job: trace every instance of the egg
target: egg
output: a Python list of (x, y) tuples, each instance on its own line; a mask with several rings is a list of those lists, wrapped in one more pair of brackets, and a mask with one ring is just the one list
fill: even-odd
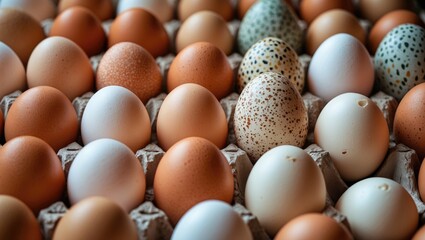
[(304, 69), (300, 61), (296, 52), (287, 43), (280, 39), (271, 37), (267, 37), (259, 41), (252, 46), (243, 57), (238, 70), (237, 83), (238, 92), (240, 93), (250, 81), (262, 73), (271, 71), (282, 74), (292, 82), (300, 93), (302, 93), (304, 86)]
[(242, 20), (248, 10), (253, 4), (257, 2), (257, 0), (239, 0), (237, 4), (237, 8), (238, 18)]
[(412, 240), (421, 240), (425, 239), (425, 227), (423, 226), (419, 228), (416, 232), (412, 238)]
[(108, 46), (110, 47), (120, 42), (133, 42), (143, 47), (155, 58), (167, 54), (169, 50), (170, 41), (167, 33), (162, 23), (149, 11), (141, 8), (133, 8), (119, 14), (112, 23), (110, 27), (108, 39)]
[(10, 47), (17, 54), (25, 67), (34, 48), (46, 37), (44, 32), (39, 22), (35, 19), (26, 13), (20, 10), (8, 8), (0, 8), (0, 24), (2, 28), (0, 32), (0, 41), (4, 43)]
[(123, 87), (117, 86), (108, 86), (97, 91), (89, 100), (83, 113), (81, 121), (81, 134), (84, 145), (101, 138), (111, 138), (119, 141), (125, 144), (134, 152), (146, 146), (150, 141), (151, 132), (150, 119), (147, 110), (139, 98), (129, 90)]
[(400, 9), (405, 9), (407, 10), (412, 9), (413, 4), (413, 0), (359, 0), (358, 3), (359, 12), (362, 17), (372, 22), (376, 22), (379, 18), (392, 11)]
[(300, 1), (300, 14), (301, 18), (307, 22), (307, 24), (310, 24), (316, 17), (325, 12), (329, 10), (336, 9), (343, 9), (349, 12), (354, 13), (354, 5), (352, 0), (304, 0)]
[(232, 171), (225, 157), (217, 147), (211, 142), (203, 138), (197, 137), (188, 137), (174, 144), (164, 155), (159, 163), (155, 174), (153, 183), (156, 206), (164, 211), (168, 217), (171, 223), (175, 226), (186, 212), (198, 203), (207, 200), (220, 200), (229, 203), (233, 201), (234, 185)]
[(178, 3), (177, 13), (180, 21), (184, 22), (189, 16), (197, 12), (207, 10), (215, 12), (224, 18), (225, 21), (229, 21), (233, 19), (233, 6), (231, 0), (180, 0)]
[(11, 239), (34, 240), (41, 240), (42, 236), (40, 230), (39, 225), (35, 216), (28, 207), (21, 201), (13, 197), (6, 195), (0, 195), (0, 239)]
[(166, 151), (175, 143), (185, 138), (194, 136), (206, 138), (213, 143), (220, 149), (225, 146), (228, 132), (228, 127), (225, 112), (216, 98), (209, 90), (197, 84), (191, 83), (187, 83), (177, 87), (166, 96), (158, 112), (156, 130), (159, 145)]
[(162, 77), (159, 66), (156, 64), (155, 60), (147, 50), (137, 44), (129, 42), (122, 42), (115, 45), (108, 49), (101, 59), (96, 74), (96, 89), (98, 90), (104, 87), (112, 85), (118, 85), (126, 88), (130, 90), (134, 93), (145, 103), (151, 98), (157, 95), (161, 92), (162, 81)]
[(87, 8), (93, 12), (101, 21), (107, 20), (112, 18), (114, 13), (114, 8), (113, 1), (111, 0), (93, 0), (89, 1), (85, 0), (60, 0), (58, 6), (58, 12), (60, 13), (62, 12), (68, 8), (75, 6), (81, 6)]
[(387, 152), (389, 144), (389, 129), (383, 114), (375, 103), (367, 97), (363, 95), (355, 93), (344, 93), (334, 98), (329, 102), (325, 106), (320, 113), (314, 129), (314, 135), (315, 143), (325, 150), (328, 151), (339, 173), (344, 180), (349, 181), (355, 181), (367, 177), (375, 171), (383, 161)]
[(425, 29), (417, 25), (411, 24), (402, 24), (390, 31), (384, 38), (379, 45), (375, 55), (374, 61), (375, 71), (379, 80), (380, 89), (384, 92), (394, 97), (400, 101), (405, 94), (413, 87), (425, 81), (425, 52), (424, 48), (425, 44)]
[(298, 147), (287, 145), (282, 145), (273, 148), (262, 155), (260, 159), (255, 164), (248, 177), (245, 190), (245, 200), (247, 209), (251, 211), (258, 219), (261, 225), (270, 236), (275, 236), (280, 229), (292, 219), (304, 213), (317, 212), (322, 211), (325, 206), (327, 192), (324, 177), (320, 169), (310, 155)]
[(2, 110), (0, 108), (0, 137), (4, 136), (3, 135), (4, 129), (4, 115)]
[(289, 6), (283, 0), (269, 0), (267, 1), (260, 1), (254, 4), (247, 12), (241, 22), (237, 38), (237, 43), (239, 52), (244, 55), (253, 44), (266, 37), (275, 37), (283, 40), (297, 52), (301, 52), (303, 33), (301, 28), (298, 24), (298, 18)]
[(0, 73), (2, 77), (0, 79), (0, 83), (2, 87), (0, 89), (0, 100), (6, 95), (18, 90), (23, 91), (25, 90), (27, 85), (26, 82), (26, 74), (25, 69), (21, 61), (16, 53), (7, 45), (0, 41)]
[[(422, 163), (425, 161), (422, 161), (418, 174), (418, 188), (420, 197), (422, 200), (422, 202), (424, 198), (425, 200), (425, 164)], [(423, 159), (423, 157), (421, 156), (422, 158), (420, 159)]]
[(378, 177), (372, 177), (357, 182), (347, 189), (339, 199), (336, 204), (336, 209), (346, 216), (355, 239), (409, 239), (414, 233), (418, 224), (418, 210), (412, 198), (402, 185), (390, 179)]
[(44, 141), (38, 138), (30, 136), (21, 136), (8, 141), (0, 149), (0, 173), (2, 180), (0, 183), (0, 194), (5, 194), (13, 196), (19, 199), (29, 206), (36, 215), (40, 210), (61, 199), (65, 185), (65, 178), (60, 161), (54, 150)]
[(181, 25), (177, 32), (175, 41), (176, 51), (177, 53), (192, 43), (199, 42), (203, 41), (212, 43), (218, 47), (227, 55), (231, 54), (233, 52), (234, 38), (228, 27), (226, 22), (221, 16), (214, 12), (210, 11), (200, 11), (193, 14), (184, 21)]
[(309, 92), (323, 99), (327, 102), (333, 98), (343, 93), (350, 92), (358, 93), (369, 96), (372, 91), (375, 82), (374, 67), (372, 60), (366, 48), (361, 42), (351, 35), (344, 33), (340, 33), (332, 36), (327, 39), (322, 43), (314, 54), (309, 65), (308, 72), (308, 78), (307, 83)]
[(216, 200), (207, 200), (197, 204), (185, 213), (173, 231), (172, 240), (187, 239), (196, 239), (213, 240), (217, 239), (224, 240), (234, 240), (238, 239), (245, 240), (252, 240), (253, 238), (250, 230), (240, 216), (234, 211), (230, 205), (224, 202)]
[(80, 202), (69, 209), (59, 221), (53, 233), (53, 240), (89, 239), (105, 239), (116, 240), (123, 239), (134, 240), (138, 239), (136, 226), (128, 214), (118, 205), (112, 201), (102, 197), (91, 197)]
[(67, 180), (67, 187), (69, 199), (72, 205), (76, 204), (84, 199), (94, 196), (101, 196), (106, 197), (112, 200), (128, 212), (140, 205), (144, 200), (146, 185), (145, 175), (141, 164), (138, 159), (131, 150), (124, 144), (114, 139), (103, 138), (91, 142), (83, 147), (76, 156), (70, 168)]
[(233, 89), (233, 71), (225, 53), (214, 44), (207, 42), (198, 42), (189, 45), (179, 52), (170, 65), (167, 77), (167, 90), (168, 92), (185, 83), (196, 83), (206, 88), (214, 94), (218, 100), (222, 99), (231, 93)]
[(172, 20), (174, 15), (174, 8), (170, 1), (166, 0), (121, 0), (119, 1), (118, 2), (117, 11), (117, 15), (118, 15), (126, 10), (133, 8), (142, 8), (147, 10), (154, 14), (157, 19), (164, 23)]
[(96, 55), (100, 53), (105, 49), (106, 43), (106, 35), (101, 22), (96, 15), (86, 8), (78, 6), (74, 6), (67, 9), (55, 18), (50, 30), (49, 36), (62, 36), (71, 40), (81, 47), (88, 56)]
[(76, 112), (70, 100), (60, 91), (52, 87), (46, 86), (40, 86), (29, 89), (17, 97), (8, 112), (5, 122), (5, 137), (6, 141), (19, 136), (28, 135), (38, 137), (45, 141), (53, 148), (55, 152), (73, 142), (76, 141), (79, 126)]
[(293, 84), (285, 77), (277, 73), (271, 72), (266, 72), (258, 76), (248, 83), (238, 99), (235, 109), (234, 118), (234, 127), (237, 145), (245, 151), (254, 163), (264, 153), (274, 147), (285, 144), (288, 144), (300, 147), (303, 146), (307, 136), (308, 128), (308, 114), (300, 94)]
[(391, 31), (394, 28), (400, 25), (409, 23), (418, 25), (424, 28), (424, 24), (420, 17), (415, 13), (411, 11), (407, 10), (395, 10), (386, 14), (377, 20), (371, 29), (368, 38), (368, 46), (371, 53), (374, 54), (380, 43), (387, 33)]
[(345, 10), (341, 9), (332, 9), (334, 10), (329, 10), (321, 14), (312, 21), (307, 30), (305, 43), (306, 51), (309, 55), (313, 55), (320, 45), (328, 38), (338, 33), (346, 33), (351, 35), (358, 39), (364, 45), (366, 41), (366, 31), (363, 29), (355, 15)]
[(42, 20), (54, 18), (54, 17), (56, 13), (56, 7), (53, 1), (49, 0), (34, 1), (32, 0), (1, 0), (0, 3), (0, 8), (14, 8), (23, 11), (32, 16), (36, 20), (41, 22)]
[(71, 101), (87, 92), (92, 91), (94, 84), (94, 73), (89, 59), (83, 50), (74, 42), (64, 37), (55, 36), (47, 38), (38, 44), (30, 56), (27, 67), (27, 83), (29, 88), (40, 86), (51, 86), (63, 92), (69, 99)]
[(287, 239), (296, 240), (307, 240), (311, 239), (322, 240), (353, 240), (354, 238), (345, 226), (338, 222), (333, 218), (323, 214), (315, 213), (308, 213), (299, 216), (293, 219), (286, 224), (280, 229), (274, 240), (283, 240)]

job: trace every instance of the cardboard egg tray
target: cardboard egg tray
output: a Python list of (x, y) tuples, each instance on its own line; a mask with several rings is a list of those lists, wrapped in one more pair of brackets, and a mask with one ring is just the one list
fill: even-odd
[[(129, 214), (137, 226), (139, 239), (170, 239), (173, 229), (165, 213), (154, 205), (153, 181), (156, 170), (164, 152), (157, 144), (156, 135), (156, 121), (157, 115), (166, 94), (163, 93), (148, 101), (146, 105), (151, 121), (152, 132), (151, 143), (136, 152), (137, 157), (142, 165), (146, 176), (146, 188), (145, 201), (138, 207), (132, 210)], [(254, 239), (263, 240), (272, 239), (266, 233), (255, 216), (249, 210), (244, 207), (244, 191), (246, 182), (253, 165), (245, 152), (237, 146), (233, 128), (233, 115), (239, 94), (234, 92), (224, 98), (220, 102), (225, 112), (228, 123), (229, 132), (227, 139), (227, 147), (221, 150), (228, 161), (233, 173), (235, 184), (233, 203), (233, 208), (242, 218), (252, 232)], [(342, 224), (347, 224), (347, 219), (333, 207), (336, 202), (349, 185), (343, 181), (336, 169), (328, 152), (315, 145), (313, 132), (316, 121), (325, 104), (323, 100), (308, 92), (304, 92), (302, 96), (308, 112), (309, 122), (309, 132), (304, 148), (306, 152), (310, 154), (322, 171), (325, 179), (327, 190), (327, 202), (323, 214), (330, 216)], [(392, 134), (386, 158), (379, 168), (372, 176), (378, 176), (390, 178), (403, 185), (413, 198), (416, 204), (420, 218), (420, 225), (425, 224), (425, 206), (419, 196), (416, 178), (419, 170), (420, 162), (414, 150), (410, 149), (402, 144), (395, 144)], [(44, 239), (51, 239), (56, 225), (70, 206), (65, 195), (62, 200), (53, 204), (40, 212), (38, 218)], [(382, 92), (377, 91), (370, 97), (382, 111), (391, 131), (396, 108), (398, 103), (394, 98)], [(57, 152), (62, 163), (62, 167), (66, 176), (75, 157), (83, 146), (80, 139)], [(86, 105), (94, 93), (90, 92), (74, 99), (73, 104), (80, 121)], [(169, 67), (175, 55), (170, 54), (156, 59), (163, 77), (164, 87)], [(18, 91), (4, 97), (0, 103), (0, 107), (6, 117), (9, 109), (21, 92)], [(164, 24), (173, 44), (175, 36), (180, 24), (179, 20), (173, 20)], [(236, 78), (239, 65), (243, 57), (237, 53), (227, 56), (234, 71), (234, 77)], [(235, 37), (240, 23), (238, 19), (227, 23), (229, 28)], [(302, 55), (298, 57), (303, 64), (306, 74), (311, 57), (307, 55)], [(96, 69), (103, 54), (90, 58), (94, 72)], [(48, 33), (52, 23), (52, 19), (42, 22), (44, 29)], [(369, 22), (361, 20), (362, 26), (369, 31), (370, 26)], [(108, 32), (112, 19), (103, 23), (104, 28)], [(425, 12), (420, 15), (425, 21)], [(176, 6), (177, 0), (170, 0)], [(306, 27), (301, 20), (300, 25)]]

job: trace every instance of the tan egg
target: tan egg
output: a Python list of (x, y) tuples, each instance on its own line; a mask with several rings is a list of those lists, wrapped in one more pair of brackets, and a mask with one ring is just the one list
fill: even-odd
[(301, 18), (307, 22), (309, 24), (318, 16), (322, 13), (323, 13), (329, 10), (336, 9), (343, 9), (352, 13), (354, 13), (354, 6), (352, 0), (302, 0), (300, 3), (300, 14)]
[(245, 14), (248, 10), (257, 0), (240, 0), (238, 1), (237, 10), (239, 19), (241, 19), (243, 18)]
[(171, 1), (165, 0), (120, 0), (118, 3), (117, 10), (117, 14), (121, 14), (120, 13), (131, 8), (143, 8), (151, 12), (152, 13), (163, 23), (167, 22), (172, 20), (174, 15), (174, 7)]
[(80, 6), (85, 7), (89, 9), (102, 21), (107, 20), (112, 18), (114, 14), (114, 6), (112, 0), (89, 0), (91, 1), (83, 0), (60, 0), (58, 6), (58, 12), (60, 13), (67, 9), (67, 8), (75, 6)]
[(35, 216), (27, 206), (21, 201), (13, 197), (6, 195), (0, 195), (0, 239), (9, 239), (32, 240), (41, 240), (42, 238), (39, 225)]
[(4, 146), (0, 148), (0, 174), (2, 177), (2, 181), (0, 181), (0, 194), (5, 194), (13, 196), (19, 199), (29, 206), (35, 214), (57, 201), (61, 199), (65, 186), (65, 177), (60, 160), (53, 149), (44, 141), (38, 138), (30, 136), (21, 136), (8, 141)]
[(313, 239), (320, 240), (353, 240), (354, 238), (345, 226), (328, 216), (322, 214), (316, 213), (308, 213), (299, 216), (293, 219), (282, 227), (277, 234), (274, 239), (277, 240), (283, 240), (287, 239), (296, 240), (309, 240)]
[(225, 20), (219, 15), (211, 11), (201, 11), (192, 15), (187, 19), (183, 23), (180, 27), (177, 33), (176, 38), (176, 51), (178, 52), (187, 46), (193, 43), (203, 41), (209, 42), (217, 46), (227, 55), (231, 54), (233, 49), (234, 42), (234, 38), (229, 29)]
[(70, 101), (83, 94), (92, 90), (94, 86), (94, 73), (89, 59), (83, 50), (75, 43), (67, 38), (55, 36), (47, 38), (40, 43), (33, 51), (28, 62), (27, 71), (27, 79), (28, 87), (31, 88), (38, 86), (51, 86), (61, 91), (68, 97)]
[(359, 0), (358, 5), (359, 10), (362, 17), (372, 22), (376, 21), (381, 17), (390, 12), (394, 10), (402, 9), (411, 10), (413, 9), (413, 0)]
[(102, 240), (106, 239), (111, 240), (137, 240), (137, 230), (135, 225), (128, 214), (118, 205), (112, 201), (102, 197), (91, 197), (82, 201), (68, 210), (60, 220), (55, 229), (53, 235), (53, 240), (64, 240), (79, 239)]
[(3, 136), (4, 130), (4, 115), (1, 109), (0, 110), (0, 137)]
[(106, 35), (101, 22), (96, 15), (86, 8), (78, 6), (71, 7), (62, 12), (59, 16), (56, 17), (51, 27), (49, 35), (52, 36), (63, 36), (73, 41), (83, 49), (88, 56), (92, 56), (98, 54), (104, 50), (106, 45)]
[(351, 13), (341, 9), (333, 9), (325, 12), (317, 17), (310, 25), (307, 31), (306, 40), (306, 49), (308, 54), (313, 55), (322, 42), (331, 36), (340, 33), (346, 33), (351, 35), (355, 37), (363, 44), (365, 44), (366, 38), (366, 31), (362, 27), (358, 19)]
[(424, 28), (424, 23), (419, 16), (415, 13), (411, 11), (407, 10), (395, 10), (386, 14), (376, 21), (369, 33), (368, 38), (368, 47), (371, 53), (371, 54), (375, 54), (376, 50), (383, 39), (392, 29), (400, 25), (409, 23), (418, 25)]
[(53, 87), (45, 86), (39, 86), (26, 91), (17, 98), (9, 110), (5, 123), (5, 137), (6, 141), (18, 136), (27, 135), (38, 137), (42, 139), (52, 146), (55, 152), (76, 140), (78, 132), (78, 124), (77, 115), (70, 100), (61, 92)]
[(0, 90), (0, 100), (6, 95), (18, 90), (23, 91), (26, 89), (26, 75), (25, 68), (22, 63), (17, 54), (7, 45), (0, 41), (0, 77), (1, 75), (0, 82), (1, 87)]
[(416, 232), (412, 238), (412, 240), (424, 240), (425, 238), (425, 226), (423, 226), (419, 228)]
[(25, 12), (30, 15), (38, 21), (40, 21), (51, 18), (54, 18), (56, 14), (56, 6), (53, 1), (49, 0), (40, 0), (36, 1), (32, 0), (1, 0), (0, 3), (0, 7), (3, 8), (14, 8)]
[(110, 85), (118, 85), (126, 88), (130, 90), (140, 98), (144, 104), (151, 98), (157, 95), (161, 92), (162, 80), (162, 76), (159, 67), (150, 53), (142, 47), (134, 43), (128, 42), (122, 42), (115, 45), (108, 49), (102, 58), (99, 64), (96, 75), (96, 86), (97, 90)]
[(192, 207), (198, 203), (207, 200), (221, 200), (231, 204), (233, 197), (234, 182), (231, 169), (225, 157), (217, 147), (211, 142), (203, 138), (195, 137), (189, 137), (178, 142), (169, 149), (162, 158), (158, 166), (154, 179), (155, 204), (165, 212), (173, 225), (176, 225), (182, 216)]
[(229, 21), (233, 19), (233, 10), (232, 1), (228, 0), (180, 0), (178, 6), (178, 10), (177, 8), (179, 18), (182, 22), (186, 20), (189, 16), (197, 12), (207, 10), (212, 11), (218, 14), (223, 17), (225, 21)]
[(153, 14), (146, 10), (141, 8), (133, 8), (123, 12), (112, 22), (109, 33), (108, 46), (110, 47), (120, 42), (133, 42), (143, 47), (148, 51), (149, 51), (154, 58), (167, 54), (169, 50), (170, 41), (167, 33), (163, 25)]
[(14, 9), (6, 8), (0, 8), (0, 26), (2, 26), (0, 33), (0, 41), (5, 43), (7, 45), (18, 55), (24, 66), (26, 66), (31, 53), (36, 46), (40, 42), (45, 38), (45, 34), (39, 22), (29, 15), (22, 11)]
[(214, 143), (220, 149), (225, 147), (228, 130), (227, 120), (223, 109), (214, 95), (207, 89), (198, 84), (190, 83), (186, 83), (176, 88), (167, 95), (162, 104), (157, 117), (157, 126), (156, 130), (159, 144), (164, 150), (168, 150), (171, 146), (180, 140), (189, 137), (195, 136), (205, 138)]
[(198, 42), (188, 46), (178, 53), (176, 57), (171, 64), (168, 72), (167, 81), (167, 90), (168, 92), (185, 83), (195, 83), (201, 85), (211, 91), (215, 95), (218, 100), (228, 95), (232, 91), (233, 85), (233, 72), (225, 54), (219, 47), (207, 42)]

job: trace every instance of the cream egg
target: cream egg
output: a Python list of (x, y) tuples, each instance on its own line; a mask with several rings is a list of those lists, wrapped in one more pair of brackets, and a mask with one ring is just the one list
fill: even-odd
[(21, 61), (18, 56), (9, 46), (4, 43), (0, 41), (0, 73), (2, 77), (0, 79), (0, 83), (2, 87), (0, 89), (0, 100), (6, 95), (11, 93), (17, 90), (24, 91), (26, 87), (26, 76), (25, 69)]

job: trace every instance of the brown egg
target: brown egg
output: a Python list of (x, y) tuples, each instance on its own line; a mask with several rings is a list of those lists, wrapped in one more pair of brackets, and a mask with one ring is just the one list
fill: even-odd
[(110, 47), (117, 43), (126, 41), (135, 43), (143, 47), (152, 54), (154, 58), (167, 54), (169, 50), (170, 41), (167, 33), (162, 23), (149, 11), (141, 8), (133, 8), (120, 13), (112, 23), (109, 33), (108, 45)]
[(0, 24), (1, 28), (0, 35), (0, 40), (10, 47), (19, 57), (24, 65), (26, 65), (31, 53), (38, 43), (42, 41), (45, 37), (44, 32), (39, 22), (29, 15), (22, 11), (14, 9), (4, 8), (0, 8)]
[(53, 235), (53, 240), (63, 240), (80, 239), (101, 240), (105, 239), (112, 240), (137, 240), (137, 230), (135, 225), (128, 214), (118, 205), (113, 201), (103, 197), (89, 197), (70, 208), (60, 220), (55, 229)]
[(0, 139), (3, 135), (4, 129), (4, 115), (1, 109), (0, 110)]
[(75, 6), (80, 6), (85, 7), (89, 9), (102, 21), (110, 19), (113, 17), (115, 9), (112, 0), (60, 0), (58, 6), (58, 12), (60, 13), (67, 9), (68, 8)]
[(201, 11), (207, 10), (212, 11), (218, 14), (224, 18), (224, 20), (229, 21), (233, 19), (233, 8), (232, 1), (228, 0), (180, 0), (178, 6), (178, 16), (181, 21), (185, 21), (188, 17), (194, 13)]
[(154, 185), (155, 201), (156, 205), (166, 213), (173, 225), (176, 225), (180, 218), (193, 206), (205, 200), (214, 199), (221, 200), (231, 204), (233, 197), (234, 182), (231, 169), (225, 157), (217, 147), (211, 142), (203, 138), (195, 137), (189, 137), (178, 142), (169, 149), (162, 158), (158, 166), (154, 179)]
[(106, 45), (106, 35), (101, 22), (89, 9), (78, 6), (71, 7), (62, 12), (59, 16), (56, 17), (52, 25), (49, 35), (52, 36), (63, 36), (73, 41), (83, 49), (88, 56), (92, 56), (98, 54), (103, 51)]
[(159, 67), (150, 53), (142, 47), (134, 43), (128, 42), (122, 42), (115, 45), (108, 49), (102, 58), (99, 64), (96, 75), (96, 86), (97, 90), (107, 86), (114, 85), (122, 86), (130, 90), (140, 98), (144, 104), (151, 98), (157, 95), (161, 92), (162, 80), (162, 76)]
[(361, 16), (366, 19), (372, 22), (376, 21), (387, 13), (388, 13), (395, 10), (402, 9), (411, 10), (413, 5), (413, 1), (411, 0), (359, 0), (359, 1), (358, 5)]
[(341, 9), (334, 9), (325, 12), (319, 15), (310, 25), (307, 31), (306, 38), (306, 49), (308, 54), (313, 55), (322, 42), (331, 36), (340, 33), (346, 33), (351, 35), (357, 38), (361, 43), (365, 44), (366, 38), (366, 31), (362, 27), (359, 22), (357, 18), (351, 13)]
[(21, 201), (13, 197), (6, 195), (0, 195), (0, 239), (5, 239), (12, 240), (10, 239), (31, 240), (41, 240), (42, 236), (38, 222), (35, 216), (28, 207)]
[(167, 91), (169, 92), (178, 86), (185, 83), (195, 83), (201, 85), (211, 91), (215, 95), (218, 100), (228, 95), (232, 91), (233, 85), (233, 72), (230, 64), (224, 52), (213, 44), (206, 42), (198, 42), (188, 46), (178, 53), (176, 57), (171, 64), (168, 72), (167, 81)]
[(234, 38), (229, 29), (225, 20), (219, 15), (211, 11), (201, 11), (193, 14), (187, 19), (183, 23), (180, 27), (177, 33), (176, 38), (176, 51), (178, 52), (187, 46), (193, 43), (203, 41), (209, 42), (219, 47), (227, 55), (231, 54), (233, 49), (234, 42)]
[(368, 40), (368, 47), (371, 53), (374, 54), (380, 43), (387, 33), (391, 31), (394, 28), (402, 24), (409, 23), (419, 25), (424, 27), (424, 24), (420, 17), (415, 13), (411, 11), (407, 10), (395, 10), (386, 14), (379, 19), (373, 26), (369, 33)]
[[(236, 7), (238, 18), (241, 19), (243, 18), (245, 14), (248, 10), (257, 0), (239, 0)], [(293, 0), (284, 0), (291, 8), (295, 10), (296, 9), (292, 1)]]
[(92, 91), (94, 84), (94, 73), (89, 59), (83, 50), (75, 43), (67, 38), (55, 36), (44, 39), (33, 51), (28, 62), (26, 75), (28, 87), (31, 88), (38, 86), (51, 86), (63, 92), (69, 99), (71, 101), (87, 92)]
[(46, 86), (40, 86), (29, 89), (19, 96), (12, 105), (5, 120), (5, 138), (7, 142), (16, 136), (29, 135), (41, 138), (49, 144), (56, 151), (75, 141), (78, 133), (78, 124), (77, 115), (70, 100), (60, 91), (52, 87)]
[(419, 228), (414, 235), (412, 239), (413, 240), (425, 240), (425, 226), (423, 226)]
[[(397, 143), (401, 143), (415, 150), (421, 160), (425, 157), (425, 115), (423, 114), (425, 111), (425, 83), (422, 83), (409, 90), (401, 100), (396, 110), (393, 126), (393, 132)], [(425, 187), (421, 194), (424, 200), (425, 198)]]
[(336, 9), (343, 9), (349, 12), (354, 13), (354, 6), (352, 0), (302, 0), (300, 3), (300, 12), (301, 18), (307, 22), (309, 24), (318, 16), (322, 13), (323, 13), (329, 10)]
[(30, 136), (20, 136), (7, 141), (5, 145), (0, 148), (0, 175), (2, 180), (0, 182), (0, 194), (5, 194), (13, 196), (19, 199), (29, 206), (35, 214), (57, 201), (61, 199), (65, 186), (65, 176), (61, 166), (61, 162), (53, 149), (44, 141), (38, 138)]
[(167, 95), (162, 104), (157, 117), (157, 126), (156, 131), (159, 144), (164, 150), (168, 150), (171, 146), (180, 140), (189, 137), (196, 136), (205, 138), (214, 143), (220, 149), (225, 147), (228, 130), (227, 120), (223, 109), (214, 95), (207, 89), (197, 84), (191, 83), (187, 83), (177, 87)]
[(283, 240), (287, 239), (296, 240), (309, 240), (313, 239), (318, 240), (350, 240), (354, 239), (350, 232), (342, 225), (330, 217), (322, 214), (316, 213), (307, 213), (299, 216), (293, 219), (282, 227), (274, 239), (277, 240)]

